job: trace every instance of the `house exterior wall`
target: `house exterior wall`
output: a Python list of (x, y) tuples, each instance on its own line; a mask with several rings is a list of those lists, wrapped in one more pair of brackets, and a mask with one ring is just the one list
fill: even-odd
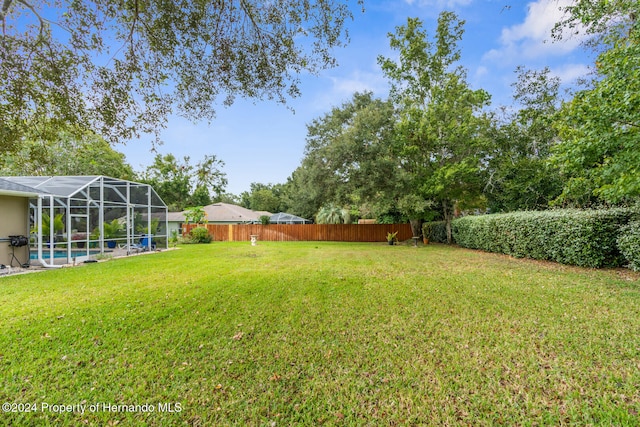
[(182, 222), (167, 221), (167, 225), (168, 223), (168, 229), (167, 234), (170, 238), (171, 237), (173, 232), (175, 231), (176, 232), (178, 237), (182, 235)]
[[(29, 236), (28, 223), (28, 198), (22, 197), (0, 195), (0, 263), (9, 266), (12, 259), (13, 248), (9, 245), (8, 237), (11, 235), (22, 235)], [(15, 247), (15, 255), (21, 264), (29, 262), (28, 257), (28, 246)], [(14, 267), (18, 266), (14, 260)]]

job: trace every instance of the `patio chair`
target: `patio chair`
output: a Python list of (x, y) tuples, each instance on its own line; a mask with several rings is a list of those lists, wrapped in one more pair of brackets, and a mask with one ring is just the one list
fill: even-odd
[(143, 251), (150, 250), (154, 250), (156, 249), (156, 245), (151, 235), (143, 235), (140, 239), (139, 244), (143, 249)]

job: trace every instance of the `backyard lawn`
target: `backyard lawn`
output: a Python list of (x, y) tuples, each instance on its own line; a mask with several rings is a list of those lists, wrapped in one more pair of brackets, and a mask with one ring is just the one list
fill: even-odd
[(632, 272), (579, 269), (438, 245), (415, 248), (382, 244), (318, 243), (241, 242), (183, 246), (177, 250), (33, 274), (0, 278), (0, 425), (195, 425), (488, 425), (640, 425), (640, 276)]

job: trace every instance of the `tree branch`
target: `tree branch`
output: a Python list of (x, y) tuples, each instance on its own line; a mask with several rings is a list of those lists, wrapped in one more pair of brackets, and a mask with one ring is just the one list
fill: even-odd
[(4, 0), (2, 4), (2, 8), (0, 10), (0, 20), (2, 20), (4, 25), (5, 18), (13, 1), (14, 0)]
[(129, 43), (131, 52), (133, 53), (133, 37), (138, 20), (139, 16), (139, 4), (138, 0), (135, 0), (134, 18), (132, 23), (131, 25), (131, 29), (128, 38)]
[(621, 125), (636, 128), (640, 127), (640, 124), (626, 120), (617, 120), (616, 122)]
[[(45, 22), (49, 24), (49, 21), (41, 17), (35, 8), (29, 3), (24, 0), (17, 0), (18, 2), (22, 4), (32, 12), (38, 19), (40, 23), (40, 29), (39, 34), (42, 38), (44, 32)], [(10, 2), (10, 0), (5, 0), (5, 2), (8, 1)]]
[(256, 21), (250, 8), (247, 4), (245, 0), (241, 0), (240, 3), (242, 9), (245, 13), (246, 17), (248, 17), (259, 41), (261, 46), (265, 49), (265, 43), (263, 37), (263, 33), (269, 33), (265, 29), (261, 28)]

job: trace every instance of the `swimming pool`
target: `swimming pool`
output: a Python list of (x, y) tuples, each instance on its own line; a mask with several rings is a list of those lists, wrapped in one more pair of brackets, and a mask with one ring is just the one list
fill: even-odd
[[(72, 258), (88, 256), (89, 255), (96, 255), (100, 253), (100, 251), (94, 250), (90, 250), (87, 255), (87, 251), (83, 250), (71, 250), (71, 256)], [(67, 251), (54, 251), (54, 259), (63, 258), (67, 258)], [(35, 261), (38, 257), (37, 251), (32, 251), (30, 254), (30, 259)], [(43, 259), (50, 259), (50, 252), (47, 250), (43, 250)]]

